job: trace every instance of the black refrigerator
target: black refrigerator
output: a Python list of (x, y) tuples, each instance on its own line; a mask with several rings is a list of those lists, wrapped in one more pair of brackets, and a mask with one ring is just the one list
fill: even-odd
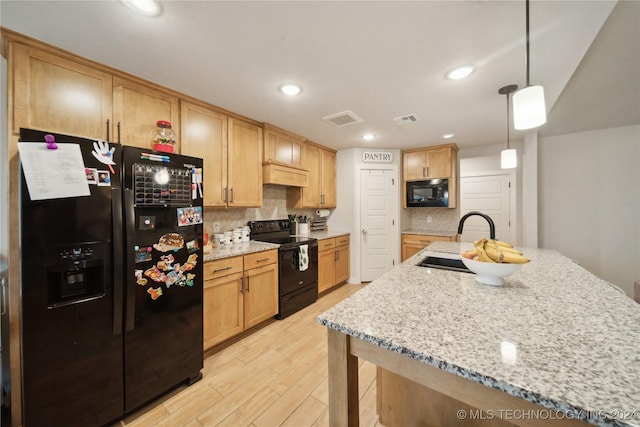
[[(20, 132), (21, 186), (21, 286), (23, 418), (24, 426), (82, 426), (107, 425), (180, 384), (200, 380), (203, 363), (202, 196), (202, 159), (22, 128)], [(78, 150), (85, 180), (78, 179)], [(71, 185), (68, 195), (59, 189)]]

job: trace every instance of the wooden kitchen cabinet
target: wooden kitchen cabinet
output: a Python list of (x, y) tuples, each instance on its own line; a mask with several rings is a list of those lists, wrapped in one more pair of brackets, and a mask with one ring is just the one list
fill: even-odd
[(405, 198), (407, 182), (441, 178), (441, 179), (448, 178), (448, 198), (449, 202), (447, 208), (456, 208), (458, 195), (458, 173), (457, 144), (446, 144), (427, 148), (403, 151), (403, 207), (407, 207), (406, 196)]
[(303, 167), (309, 170), (309, 175), (308, 186), (303, 188), (287, 188), (287, 205), (291, 208), (336, 208), (336, 152), (306, 141), (304, 145), (303, 156)]
[(448, 178), (453, 176), (454, 168), (453, 161), (457, 159), (457, 146), (454, 144), (448, 144), (439, 146), (421, 149), (403, 151), (403, 180), (407, 181), (440, 178)]
[(318, 290), (319, 294), (330, 289), (339, 284), (344, 282), (349, 279), (350, 273), (349, 249), (350, 237), (348, 235), (335, 238), (323, 239), (318, 241)]
[(182, 100), (181, 105), (181, 117), (182, 121), (181, 134), (181, 153), (187, 155), (203, 158), (203, 205), (209, 207), (227, 206), (224, 190), (227, 186), (227, 129), (228, 117), (212, 109)]
[(278, 261), (277, 250), (262, 252), (245, 256), (245, 279), (244, 308), (245, 328), (250, 328), (266, 320), (273, 318), (278, 312)]
[(204, 263), (203, 327), (204, 349), (208, 349), (221, 342), (238, 334), (244, 330), (244, 307), (243, 288), (244, 284), (243, 265), (243, 256), (230, 258)]
[(348, 280), (350, 275), (350, 255), (349, 236), (344, 236), (346, 237), (336, 238), (336, 250), (335, 248), (336, 256), (335, 281), (336, 285), (337, 284), (344, 282)]
[(117, 141), (123, 144), (143, 148), (152, 149), (152, 135), (156, 128), (156, 121), (161, 120), (170, 121), (177, 141), (173, 151), (180, 154), (180, 114), (178, 97), (160, 88), (116, 77), (114, 81), (113, 94), (113, 113), (114, 119), (112, 140)]
[(305, 138), (294, 134), (266, 123), (264, 125), (264, 145), (263, 162), (266, 163), (273, 161), (284, 164), (298, 167), (302, 165), (302, 155), (303, 145)]
[(250, 328), (274, 317), (278, 312), (278, 259), (277, 250), (270, 250), (242, 256), (238, 256), (204, 263), (204, 350), (209, 349), (222, 342), (237, 335)]
[(404, 261), (417, 253), (433, 242), (436, 241), (456, 241), (456, 235), (448, 236), (423, 235), (421, 234), (402, 234), (402, 261)]
[(262, 205), (262, 179), (261, 142), (262, 134), (259, 126), (232, 118), (212, 108), (182, 100), (181, 105), (182, 129), (182, 154), (203, 158), (203, 171), (204, 205), (210, 207), (258, 207)]
[[(20, 127), (37, 129), (95, 139), (106, 140), (151, 149), (151, 135), (159, 119), (171, 121), (174, 132), (179, 135), (179, 116), (178, 97), (159, 87), (117, 77), (86, 60), (52, 48), (37, 48), (17, 43), (11, 43), (11, 54), (14, 58), (14, 95), (13, 132), (17, 134)], [(179, 139), (174, 151), (179, 153)]]
[(17, 135), (22, 127), (103, 140), (108, 140), (108, 130), (112, 117), (112, 90), (113, 80), (110, 74), (83, 64), (81, 60), (74, 61), (71, 56), (65, 55), (53, 49), (49, 50), (39, 49), (18, 43), (10, 43), (10, 55), (13, 59), (13, 119), (11, 124), (13, 133)]
[(227, 167), (227, 206), (232, 207), (260, 207), (262, 203), (262, 143), (263, 139), (261, 127), (254, 124), (229, 117), (228, 122)]

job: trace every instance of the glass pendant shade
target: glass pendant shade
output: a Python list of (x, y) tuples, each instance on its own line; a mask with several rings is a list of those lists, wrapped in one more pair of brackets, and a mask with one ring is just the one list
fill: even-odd
[(513, 96), (513, 110), (514, 128), (518, 130), (524, 130), (538, 127), (546, 122), (546, 112), (544, 94), (544, 90), (542, 86), (528, 86), (516, 92)]
[(511, 169), (517, 167), (517, 162), (516, 149), (505, 149), (507, 150), (502, 150), (501, 155), (501, 169)]

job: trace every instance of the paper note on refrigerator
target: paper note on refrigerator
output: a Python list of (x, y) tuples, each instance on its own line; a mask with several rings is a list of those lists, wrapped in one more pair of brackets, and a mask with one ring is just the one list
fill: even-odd
[(31, 200), (39, 200), (89, 196), (90, 192), (86, 175), (85, 168), (79, 144), (63, 143), (58, 145), (56, 150), (48, 149), (46, 143), (20, 142), (18, 146), (21, 163)]

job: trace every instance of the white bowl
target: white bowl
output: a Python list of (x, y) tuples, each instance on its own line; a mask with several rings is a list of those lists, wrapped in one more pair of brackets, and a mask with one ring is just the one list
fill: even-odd
[(462, 261), (467, 268), (476, 274), (476, 281), (485, 284), (496, 286), (501, 286), (504, 282), (503, 278), (514, 274), (523, 264), (503, 263), (493, 263), (471, 260), (463, 256)]

